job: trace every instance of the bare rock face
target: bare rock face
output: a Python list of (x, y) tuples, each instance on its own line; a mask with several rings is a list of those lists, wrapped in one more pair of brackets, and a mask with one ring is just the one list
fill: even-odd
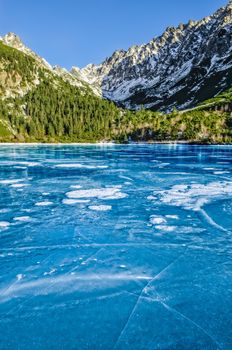
[(191, 107), (204, 100), (214, 96), (232, 85), (232, 1), (229, 1), (228, 5), (220, 9), (211, 16), (207, 17), (200, 21), (190, 21), (186, 24), (181, 24), (176, 28), (168, 27), (162, 36), (154, 38), (147, 44), (139, 46), (133, 46), (127, 51), (121, 50), (115, 52), (100, 65), (89, 65), (83, 69), (73, 68), (71, 72), (101, 92), (103, 97), (114, 101), (119, 105), (132, 109), (149, 108), (155, 110), (170, 111), (174, 108), (183, 109)]
[(18, 48), (18, 49), (23, 47), (24, 46), (19, 36), (14, 33), (10, 32), (9, 33), (5, 35), (2, 39), (5, 44), (12, 47), (17, 48)]

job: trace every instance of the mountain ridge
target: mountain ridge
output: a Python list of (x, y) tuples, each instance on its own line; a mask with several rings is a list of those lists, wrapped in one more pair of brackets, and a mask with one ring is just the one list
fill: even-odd
[[(154, 38), (147, 44), (131, 46), (128, 50), (117, 50), (101, 64), (97, 65), (91, 64), (81, 69), (80, 73), (85, 77), (85, 81), (101, 89), (103, 97), (112, 100), (122, 107), (136, 110), (142, 108), (169, 112), (174, 108), (182, 109), (192, 107), (207, 98), (212, 97), (226, 88), (231, 86), (232, 82), (230, 77), (223, 83), (223, 76), (217, 68), (225, 59), (225, 74), (231, 75), (232, 55), (231, 51), (232, 43), (231, 39), (232, 23), (232, 4), (230, 0), (228, 5), (219, 9), (212, 15), (197, 21), (190, 20), (187, 24), (181, 24), (176, 27), (167, 27), (162, 35)], [(217, 88), (207, 94), (203, 92), (210, 83), (212, 79), (221, 85), (221, 89)], [(187, 89), (187, 97), (182, 96), (180, 92)], [(186, 77), (186, 82), (178, 83)], [(230, 48), (230, 57), (226, 54)], [(206, 80), (206, 88), (203, 80)]]

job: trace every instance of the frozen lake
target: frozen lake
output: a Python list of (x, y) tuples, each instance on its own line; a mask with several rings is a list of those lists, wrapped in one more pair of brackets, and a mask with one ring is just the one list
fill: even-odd
[(7, 350), (101, 350), (152, 350), (161, 349), (196, 350), (232, 349), (232, 151), (232, 146), (144, 145), (40, 146), (0, 145), (0, 350)]

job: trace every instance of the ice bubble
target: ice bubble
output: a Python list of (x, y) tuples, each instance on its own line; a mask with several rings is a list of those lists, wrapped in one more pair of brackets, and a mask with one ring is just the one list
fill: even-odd
[(102, 165), (91, 165), (75, 163), (67, 163), (63, 164), (59, 164), (54, 167), (59, 168), (69, 168), (74, 169), (72, 168), (83, 169), (81, 168), (86, 169), (104, 169), (108, 168), (108, 166)]
[(68, 205), (72, 205), (80, 203), (86, 203), (90, 202), (90, 200), (86, 200), (70, 199), (65, 199), (61, 202), (64, 204)]
[(30, 167), (33, 166), (37, 166), (41, 164), (37, 162), (23, 161), (2, 161), (1, 163), (2, 165), (11, 166), (19, 167), (22, 166)]
[(166, 215), (164, 216), (168, 219), (173, 219), (178, 220), (179, 219), (178, 215)]
[(18, 281), (22, 280), (24, 276), (22, 275), (24, 274), (18, 274), (16, 277)]
[(227, 171), (215, 171), (214, 174), (217, 175), (229, 174), (231, 172)]
[(51, 269), (49, 272), (45, 272), (44, 274), (45, 276), (48, 275), (52, 275), (55, 271), (56, 273), (56, 269), (55, 268)]
[(22, 216), (20, 217), (16, 217), (12, 220), (23, 222), (29, 221), (31, 218), (28, 216)]
[(18, 188), (22, 188), (28, 186), (28, 184), (24, 184), (16, 183), (18, 184), (13, 184), (9, 187)]
[(19, 162), (15, 163), (18, 165), (19, 164), (20, 165), (24, 165), (29, 167), (40, 166), (41, 164), (37, 162), (21, 161), (23, 162)]
[(131, 181), (133, 181), (133, 179), (127, 176), (121, 175), (120, 174), (119, 178)]
[(0, 221), (0, 228), (5, 228), (11, 225), (10, 224), (10, 223), (6, 221)]
[(151, 201), (156, 199), (156, 197), (150, 195), (150, 196), (147, 197), (148, 200), (152, 200)]
[(7, 184), (11, 185), (9, 184), (15, 184), (19, 182), (24, 181), (24, 179), (10, 179), (6, 180), (0, 180), (0, 184), (4, 184), (9, 185)]
[(0, 209), (0, 213), (2, 214), (7, 213), (11, 210), (9, 209), (5, 209), (7, 208), (3, 209)]
[(159, 225), (156, 225), (155, 227), (156, 229), (168, 232), (172, 232), (178, 229), (177, 228), (176, 226)]
[(150, 222), (155, 225), (157, 224), (161, 224), (166, 223), (166, 219), (161, 216), (154, 216), (154, 215), (150, 217)]
[(119, 267), (124, 269), (125, 267), (126, 269), (126, 265), (120, 265)]
[(106, 205), (98, 205), (94, 206), (89, 206), (89, 209), (96, 211), (108, 211), (112, 209), (112, 206)]
[(83, 190), (71, 191), (66, 194), (68, 198), (76, 199), (85, 198), (95, 198), (107, 200), (108, 199), (119, 199), (127, 197), (127, 194), (121, 192), (119, 187), (110, 187), (106, 188), (94, 189)]
[(49, 206), (53, 204), (53, 202), (47, 201), (42, 201), (44, 202), (38, 202), (34, 204), (37, 206)]

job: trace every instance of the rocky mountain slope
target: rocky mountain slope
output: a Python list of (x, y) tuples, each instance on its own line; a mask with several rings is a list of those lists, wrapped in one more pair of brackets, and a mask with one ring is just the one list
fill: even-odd
[[(96, 95), (100, 95), (99, 91), (96, 91), (89, 86), (89, 84), (85, 82), (83, 78), (73, 74), (66, 69), (58, 66), (52, 66), (43, 58), (38, 55), (24, 44), (18, 35), (11, 32), (0, 38), (0, 43), (4, 44), (4, 45), (17, 50), (23, 53), (28, 57), (32, 58), (36, 63), (35, 67), (45, 69), (51, 77), (51, 79), (56, 77), (60, 77), (67, 82), (74, 86), (79, 87), (84, 89), (90, 87)], [(27, 86), (27, 89), (23, 89), (22, 86), (18, 90), (18, 92), (16, 88), (14, 91), (17, 96), (17, 92), (23, 95), (25, 91), (28, 91), (29, 86)], [(34, 80), (31, 85), (31, 86), (39, 84), (38, 76), (35, 75)], [(4, 69), (4, 63), (5, 62), (1, 61), (3, 71)], [(8, 96), (10, 93), (8, 91)]]
[(126, 51), (122, 50), (115, 52), (100, 65), (90, 65), (80, 70), (74, 67), (71, 73), (87, 82), (96, 89), (100, 89), (103, 97), (114, 101), (125, 108), (136, 109), (144, 108), (169, 112), (174, 108), (183, 109), (191, 107), (206, 99), (214, 96), (232, 85), (232, 1), (229, 1), (228, 5), (220, 9), (211, 16), (207, 17), (200, 21), (190, 21), (186, 24), (181, 24), (176, 28), (168, 27), (162, 36), (152, 39), (147, 45), (133, 46)]

